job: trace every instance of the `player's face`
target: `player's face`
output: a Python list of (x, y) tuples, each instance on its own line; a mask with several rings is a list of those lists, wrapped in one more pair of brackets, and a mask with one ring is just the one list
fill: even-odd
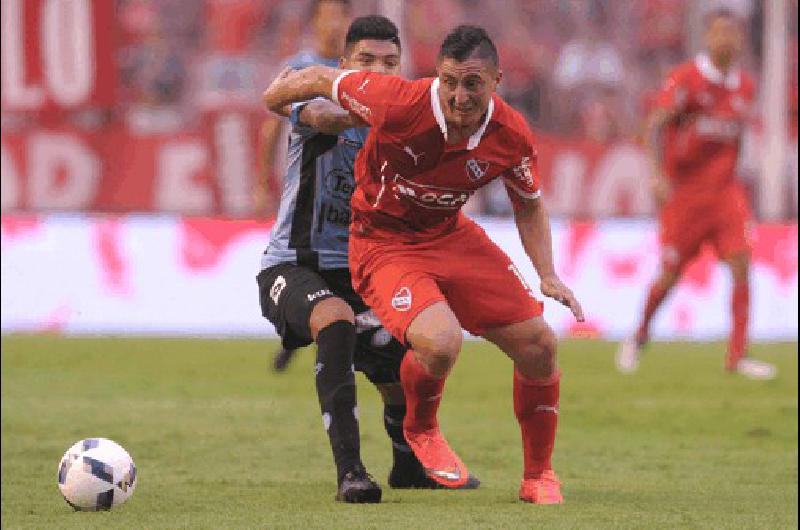
[(337, 55), (341, 53), (342, 48), (345, 37), (350, 22), (348, 10), (341, 2), (335, 1), (323, 1), (317, 6), (313, 22), (314, 33), (318, 42), (322, 44), (327, 50), (336, 50)]
[(740, 53), (743, 39), (741, 26), (738, 20), (732, 17), (722, 16), (718, 16), (711, 21), (706, 31), (705, 38), (707, 48), (712, 57), (728, 63), (734, 60)]
[(500, 73), (490, 61), (479, 58), (469, 58), (462, 62), (452, 58), (444, 58), (439, 62), (437, 69), (439, 81), (439, 98), (446, 122), (460, 128), (478, 127), (482, 120), (497, 85), (500, 80)]
[(393, 42), (381, 40), (365, 39), (354, 43), (348, 53), (340, 62), (340, 66), (344, 69), (351, 69), (364, 70), (378, 73), (394, 75), (399, 74), (400, 68), (400, 51), (397, 46)]

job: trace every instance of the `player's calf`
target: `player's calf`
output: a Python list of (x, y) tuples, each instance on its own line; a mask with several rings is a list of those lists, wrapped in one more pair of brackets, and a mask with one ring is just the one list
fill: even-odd
[(551, 467), (551, 457), (554, 447), (559, 410), (560, 376), (556, 363), (557, 340), (554, 333), (540, 316), (526, 321), (488, 331), (485, 336), (506, 352), (515, 361), (513, 402), (515, 415), (520, 425), (523, 446), (524, 477), (519, 497), (529, 502), (544, 503), (560, 503), (560, 486)]

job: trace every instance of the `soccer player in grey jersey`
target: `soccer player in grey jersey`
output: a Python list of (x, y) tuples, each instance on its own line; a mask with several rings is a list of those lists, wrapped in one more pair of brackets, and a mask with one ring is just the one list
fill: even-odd
[[(394, 464), (389, 477), (390, 487), (435, 487), (408, 446), (402, 432), (405, 404), (399, 381), (399, 367), (405, 348), (391, 337), (352, 288), (348, 263), (349, 200), (354, 188), (353, 164), (368, 132), (347, 113), (327, 100), (314, 100), (293, 106), (290, 113), (293, 128), (290, 140), (287, 175), (278, 215), (269, 244), (262, 258), (262, 270), (258, 277), (262, 312), (276, 327), (287, 350), (317, 342), (316, 383), (324, 424), (330, 439), (338, 474), (337, 500), (348, 502), (378, 502), (382, 492), (361, 463), (359, 429), (355, 412), (356, 398), (354, 368), (364, 373), (378, 388), (384, 400), (384, 423), (393, 445)], [(348, 30), (342, 67), (395, 74), (399, 71), (400, 45), (396, 27), (385, 17), (372, 16), (356, 19)], [(468, 485), (476, 488), (478, 480), (474, 478)]]

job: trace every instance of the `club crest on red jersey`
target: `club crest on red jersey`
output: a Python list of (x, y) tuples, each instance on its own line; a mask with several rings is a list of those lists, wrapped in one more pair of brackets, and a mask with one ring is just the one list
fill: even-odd
[(468, 160), (465, 165), (468, 178), (474, 182), (478, 181), (483, 178), (486, 174), (488, 170), (489, 166), (489, 162), (478, 160), (473, 158)]
[(402, 312), (407, 311), (411, 308), (412, 302), (412, 295), (409, 288), (404, 286), (397, 291), (391, 300), (391, 304), (394, 309)]

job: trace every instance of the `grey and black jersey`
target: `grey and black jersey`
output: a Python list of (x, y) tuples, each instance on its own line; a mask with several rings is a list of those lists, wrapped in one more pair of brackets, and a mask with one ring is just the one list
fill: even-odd
[(278, 214), (272, 230), (270, 242), (262, 257), (261, 270), (282, 263), (293, 263), (310, 267), (314, 270), (328, 270), (348, 267), (349, 224), (351, 219), (350, 200), (355, 185), (354, 168), (355, 159), (368, 134), (368, 128), (349, 129), (337, 135), (324, 134), (299, 122), (299, 114), (305, 103), (293, 106), (291, 117), (292, 128), (290, 136), (286, 175)]

